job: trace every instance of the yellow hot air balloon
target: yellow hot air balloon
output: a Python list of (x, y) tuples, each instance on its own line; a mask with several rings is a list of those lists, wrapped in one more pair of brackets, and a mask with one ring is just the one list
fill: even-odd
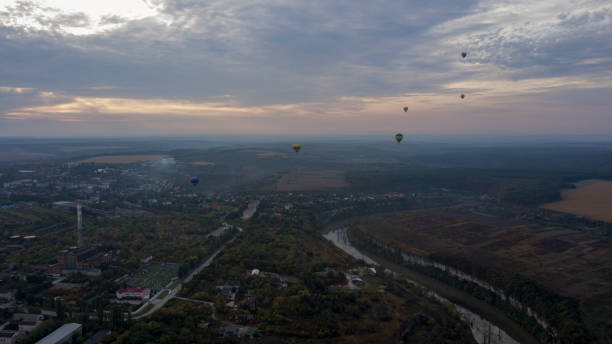
[(406, 106), (404, 107), (403, 108), (404, 112), (407, 112), (409, 108)]
[(301, 148), (301, 144), (293, 144), (293, 150), (297, 153), (299, 152)]
[(395, 135), (395, 138), (398, 143), (400, 143), (401, 142), (403, 138), (403, 134), (399, 133)]

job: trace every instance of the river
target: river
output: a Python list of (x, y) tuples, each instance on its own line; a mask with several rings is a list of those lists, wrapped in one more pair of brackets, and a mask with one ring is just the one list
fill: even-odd
[[(472, 333), (476, 341), (480, 344), (520, 344), (499, 327), (477, 314), (459, 305), (453, 303), (459, 313), (462, 320), (469, 325)], [(377, 264), (374, 260), (362, 253), (349, 242), (347, 234), (346, 228), (339, 228), (322, 235), (336, 246), (355, 258), (362, 260), (368, 264)], [(450, 302), (450, 301), (431, 290), (427, 290), (429, 295), (441, 301)], [(409, 280), (410, 283), (423, 287), (423, 286), (413, 280)]]

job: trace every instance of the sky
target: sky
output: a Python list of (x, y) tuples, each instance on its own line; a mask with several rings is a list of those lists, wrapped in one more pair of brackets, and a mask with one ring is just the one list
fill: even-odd
[(98, 1), (66, 0), (0, 0), (0, 136), (124, 136), (234, 134), (263, 135), (299, 135), (412, 134), (563, 135), (606, 136), (612, 134), (612, 3), (608, 0), (434, 0), (406, 1), (338, 0), (334, 1), (242, 0), (113, 0)]

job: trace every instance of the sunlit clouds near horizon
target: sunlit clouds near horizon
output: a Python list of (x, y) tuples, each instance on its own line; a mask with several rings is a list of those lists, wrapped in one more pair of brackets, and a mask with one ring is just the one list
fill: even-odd
[[(333, 2), (264, 0), (248, 1), (149, 0), (95, 1), (43, 0), (0, 0), (0, 136), (122, 135), (191, 135), (225, 133), (274, 134), (449, 133), (612, 135), (612, 4), (608, 1), (526, 1), (476, 1), (380, 2), (346, 0)], [(469, 55), (464, 59), (459, 55), (464, 51)]]

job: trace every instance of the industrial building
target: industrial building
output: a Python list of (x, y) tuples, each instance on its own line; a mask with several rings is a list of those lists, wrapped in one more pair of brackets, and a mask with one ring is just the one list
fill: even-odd
[(62, 326), (36, 343), (37, 344), (57, 344), (72, 343), (73, 337), (75, 333), (82, 334), (82, 325), (75, 323), (69, 323)]
[(111, 252), (107, 252), (101, 249), (101, 247), (91, 245), (85, 247), (61, 251), (58, 257), (58, 262), (62, 268), (62, 270), (89, 270), (96, 269), (105, 264), (110, 263), (112, 256)]
[(18, 331), (0, 330), (0, 344), (16, 344), (20, 337), (21, 339), (21, 335)]
[(95, 274), (99, 274), (99, 267), (103, 265), (111, 262), (112, 256), (112, 252), (103, 250), (100, 246), (92, 245), (85, 245), (83, 237), (82, 208), (80, 202), (77, 202), (77, 224), (78, 238), (77, 247), (69, 250), (62, 250), (58, 256), (58, 265), (61, 272), (66, 273), (77, 271), (85, 273), (91, 272)]

